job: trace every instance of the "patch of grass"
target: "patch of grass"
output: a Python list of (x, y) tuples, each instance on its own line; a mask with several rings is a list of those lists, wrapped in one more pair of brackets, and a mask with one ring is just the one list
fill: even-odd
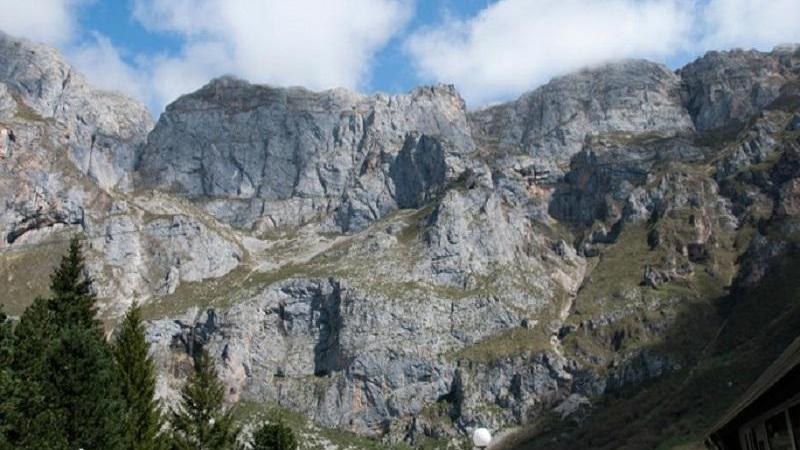
[(528, 353), (544, 351), (550, 348), (550, 334), (541, 324), (531, 328), (519, 327), (503, 331), (453, 353), (451, 358), (455, 360), (467, 360), (485, 364), (511, 356), (518, 356)]
[(613, 308), (623, 307), (632, 290), (638, 290), (643, 274), (643, 268), (648, 264), (655, 265), (660, 263), (663, 253), (656, 251), (651, 251), (647, 242), (648, 229), (643, 225), (628, 226), (623, 230), (617, 241), (605, 249), (599, 257), (593, 258), (594, 268), (581, 288), (578, 293), (573, 306), (573, 315), (589, 317), (607, 312)]
[[(703, 322), (714, 315), (714, 301), (726, 295), (738, 269), (737, 260), (746, 249), (753, 227), (745, 226), (736, 232), (723, 229), (716, 211), (690, 208), (668, 209), (649, 223), (624, 227), (618, 239), (590, 263), (590, 271), (574, 302), (572, 313), (566, 322), (576, 328), (561, 341), (565, 350), (587, 366), (602, 374), (620, 357), (658, 344), (664, 353), (683, 361), (692, 360), (693, 351), (708, 335), (708, 329), (714, 322)], [(704, 244), (705, 257), (692, 263), (692, 271), (653, 288), (642, 285), (644, 267), (648, 266), (668, 270), (690, 263), (688, 257), (683, 255), (681, 249), (701, 239), (700, 230), (694, 223), (702, 219), (711, 236)], [(690, 310), (702, 318), (692, 325), (687, 325), (687, 334), (668, 337), (665, 333), (677, 319)], [(712, 195), (702, 188), (702, 180), (708, 180), (708, 172), (701, 167), (683, 171), (690, 183), (699, 185), (694, 190), (702, 196)]]
[(60, 241), (52, 245), (31, 247), (24, 250), (14, 250), (12, 245), (0, 255), (0, 279), (3, 283), (3, 288), (0, 292), (0, 303), (4, 306), (7, 313), (14, 316), (19, 316), (33, 301), (38, 296), (49, 296), (50, 277), (68, 248), (68, 243), (65, 235), (58, 239), (54, 238), (47, 238)]
[(553, 422), (529, 432), (525, 440), (508, 448), (521, 450), (590, 448), (600, 450), (635, 450), (649, 448), (664, 450), (695, 450), (712, 426), (797, 335), (800, 323), (800, 256), (794, 255), (777, 261), (761, 284), (755, 290), (739, 291), (717, 302), (711, 310), (688, 307), (679, 314), (663, 342), (650, 345), (649, 350), (658, 353), (669, 352), (686, 337), (691, 339), (681, 344), (698, 359), (678, 371), (635, 386), (608, 393), (594, 401), (594, 413), (578, 428), (567, 422)]
[(543, 308), (535, 312), (535, 320), (529, 318), (527, 325), (507, 329), (499, 332), (471, 345), (450, 353), (445, 356), (452, 360), (465, 360), (485, 364), (509, 357), (541, 352), (552, 349), (551, 339), (557, 330), (551, 329), (551, 323), (556, 320), (562, 307), (566, 306), (569, 294), (562, 289), (558, 289), (552, 300)]
[[(318, 426), (301, 414), (292, 410), (269, 403), (262, 403), (251, 401), (241, 401), (234, 406), (234, 415), (240, 423), (256, 424), (262, 421), (273, 422), (281, 421), (292, 428), (298, 438), (299, 450), (329, 450), (333, 449), (346, 450), (378, 450), (382, 449), (395, 450), (412, 450), (407, 444), (390, 445), (373, 438), (363, 436), (343, 430)], [(445, 448), (443, 447), (429, 447), (433, 448)]]
[(616, 131), (612, 131), (596, 135), (595, 139), (606, 140), (618, 145), (625, 146), (643, 145), (657, 143), (655, 142), (669, 139), (669, 137), (658, 131), (634, 132)]
[(424, 230), (423, 225), (428, 216), (434, 211), (435, 207), (432, 203), (403, 218), (405, 226), (396, 236), (400, 244), (410, 245), (416, 242), (420, 237)]
[[(228, 306), (253, 294), (255, 289), (262, 289), (272, 284), (296, 277), (307, 277), (318, 278), (337, 277), (350, 280), (357, 284), (362, 280), (364, 287), (392, 298), (403, 298), (415, 293), (423, 294), (432, 292), (432, 288), (411, 280), (384, 277), (374, 271), (374, 266), (369, 261), (374, 252), (364, 252), (358, 245), (371, 230), (367, 230), (357, 235), (345, 237), (322, 251), (304, 262), (290, 262), (298, 254), (303, 255), (305, 241), (299, 233), (284, 231), (271, 235), (275, 242), (268, 249), (270, 259), (279, 264), (278, 268), (268, 271), (256, 270), (247, 261), (223, 277), (195, 282), (182, 282), (174, 293), (154, 299), (142, 306), (143, 318), (152, 319), (170, 316), (187, 310), (192, 307), (223, 307)], [(416, 211), (403, 211), (373, 226), (385, 227), (387, 221), (396, 220), (398, 214), (407, 226), (400, 233), (398, 250), (389, 256), (403, 256), (397, 253), (412, 247), (416, 239), (412, 235), (419, 232), (419, 225), (432, 210), (432, 205)], [(154, 219), (162, 216), (158, 214), (149, 215)]]
[(142, 306), (142, 317), (149, 320), (172, 316), (185, 311), (193, 307), (210, 307), (225, 308), (252, 295), (254, 289), (264, 288), (275, 283), (299, 276), (313, 276), (317, 275), (309, 270), (309, 266), (287, 264), (274, 271), (264, 272), (254, 271), (247, 264), (243, 264), (222, 277), (193, 282), (182, 282), (173, 293), (152, 300)]
[(25, 102), (22, 99), (18, 94), (12, 92), (12, 96), (17, 104), (17, 108), (15, 116), (16, 119), (33, 122), (51, 122), (54, 120), (49, 118), (47, 119), (43, 117)]
[[(778, 110), (786, 112), (794, 112), (800, 109), (800, 95), (796, 92), (785, 92), (780, 95), (771, 103), (765, 108), (768, 110)], [(795, 90), (799, 89), (796, 85)]]
[(698, 132), (694, 141), (694, 145), (704, 147), (720, 148), (735, 140), (743, 130), (747, 128), (747, 125), (740, 122), (732, 121), (729, 125), (715, 129)]
[(342, 430), (329, 428), (320, 428), (320, 434), (329, 441), (341, 449), (348, 449), (379, 450), (383, 449), (392, 450), (411, 450), (411, 447), (406, 444), (387, 444), (377, 440)]

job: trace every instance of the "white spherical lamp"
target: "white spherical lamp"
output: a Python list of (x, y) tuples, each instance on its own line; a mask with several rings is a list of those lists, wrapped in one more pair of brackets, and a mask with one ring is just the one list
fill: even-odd
[(492, 438), (490, 433), (488, 429), (484, 428), (476, 428), (473, 433), (473, 443), (477, 448), (484, 449), (489, 446)]

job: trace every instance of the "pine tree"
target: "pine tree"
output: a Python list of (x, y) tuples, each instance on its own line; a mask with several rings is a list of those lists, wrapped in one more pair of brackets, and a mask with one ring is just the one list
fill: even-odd
[(253, 435), (251, 446), (252, 450), (297, 450), (297, 442), (293, 430), (282, 422), (278, 421), (277, 423), (264, 423)]
[(95, 299), (91, 287), (91, 279), (83, 275), (84, 263), (79, 241), (76, 237), (51, 279), (52, 296), (47, 299), (37, 299), (23, 314), (15, 330), (15, 348), (12, 366), (19, 379), (25, 381), (19, 385), (19, 410), (22, 417), (17, 427), (16, 448), (35, 449), (120, 448), (122, 416), (121, 399), (110, 349), (103, 336), (103, 330), (95, 315)]
[(159, 403), (155, 400), (155, 388), (156, 380), (154, 364), (148, 353), (148, 344), (145, 337), (145, 330), (141, 317), (140, 307), (134, 303), (128, 311), (117, 333), (112, 349), (121, 385), (120, 385), (125, 408), (125, 428), (126, 448), (134, 450), (158, 450), (166, 448), (165, 439), (160, 435), (164, 422)]
[(44, 397), (48, 400), (47, 410), (53, 412), (56, 417), (63, 417), (61, 435), (65, 438), (69, 448), (100, 449), (115, 449), (122, 448), (123, 440), (123, 422), (124, 414), (116, 375), (110, 350), (104, 339), (99, 336), (96, 329), (77, 326), (70, 326), (62, 331), (57, 339), (48, 350), (41, 375)]
[(0, 305), (0, 370), (6, 369), (10, 369), (10, 366), (13, 354), (13, 332), (11, 323), (4, 311), (2, 305)]
[(55, 315), (49, 307), (49, 300), (42, 298), (36, 298), (32, 304), (24, 311), (14, 331), (15, 341), (14, 345), (15, 349), (12, 364), (13, 369), (23, 378), (30, 379), (40, 368), (48, 345), (58, 334)]
[(13, 448), (12, 442), (16, 433), (15, 429), (19, 420), (18, 413), (18, 386), (17, 379), (11, 367), (13, 355), (13, 338), (12, 325), (0, 305), (0, 450), (4, 450)]
[(14, 443), (16, 448), (32, 449), (39, 448), (51, 448), (56, 449), (65, 448), (66, 443), (59, 435), (63, 418), (56, 412), (48, 409), (48, 399), (43, 396), (41, 377), (46, 354), (49, 346), (57, 336), (54, 316), (48, 305), (48, 299), (38, 298), (23, 313), (14, 331), (14, 346), (13, 359), (11, 364), (13, 375), (16, 379), (25, 381), (14, 386), (17, 400), (16, 407), (18, 415), (14, 429), (8, 438)]
[(102, 335), (102, 330), (96, 318), (95, 297), (91, 289), (92, 279), (84, 275), (85, 265), (81, 244), (77, 236), (71, 240), (67, 254), (63, 257), (59, 266), (51, 278), (51, 283), (50, 287), (52, 295), (48, 306), (58, 319), (57, 324), (64, 327), (72, 325), (78, 325), (88, 329), (93, 329)]
[(223, 410), (224, 389), (218, 377), (210, 356), (203, 350), (194, 358), (194, 370), (181, 392), (181, 401), (178, 409), (172, 412), (173, 446), (175, 450), (232, 450), (237, 448), (238, 427), (234, 424), (231, 412)]

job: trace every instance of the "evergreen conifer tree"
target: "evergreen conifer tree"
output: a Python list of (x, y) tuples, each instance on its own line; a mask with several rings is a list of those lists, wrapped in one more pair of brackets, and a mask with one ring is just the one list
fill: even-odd
[(62, 417), (61, 435), (65, 438), (69, 448), (100, 449), (122, 449), (124, 415), (118, 383), (109, 347), (103, 338), (99, 336), (96, 329), (79, 326), (71, 326), (62, 330), (57, 339), (48, 350), (41, 374), (43, 393), (47, 401), (47, 410), (53, 412), (56, 417)]
[(159, 403), (155, 399), (155, 388), (156, 380), (154, 364), (148, 353), (148, 344), (145, 337), (145, 330), (141, 317), (141, 309), (135, 303), (127, 312), (116, 335), (112, 349), (120, 381), (120, 386), (125, 409), (125, 430), (126, 448), (133, 450), (161, 450), (167, 447), (161, 432), (164, 422)]
[(277, 423), (264, 423), (254, 432), (251, 442), (251, 450), (297, 450), (297, 442), (293, 430), (282, 422), (278, 421)]
[(0, 305), (0, 370), (10, 370), (13, 353), (13, 332), (11, 323), (4, 311), (2, 305)]
[(91, 289), (91, 280), (83, 275), (84, 262), (79, 241), (76, 237), (51, 279), (52, 296), (47, 299), (37, 299), (23, 314), (15, 330), (15, 348), (12, 366), (19, 379), (25, 381), (19, 385), (19, 411), (22, 418), (17, 427), (18, 439), (15, 443), (16, 448), (32, 449), (121, 448), (122, 424), (123, 413), (116, 374), (110, 349), (103, 336), (103, 330), (95, 315), (95, 298)]
[(57, 319), (56, 324), (61, 327), (78, 326), (95, 331), (102, 335), (102, 329), (96, 318), (95, 297), (91, 289), (92, 279), (84, 275), (85, 265), (81, 245), (77, 236), (71, 240), (67, 254), (63, 257), (59, 266), (51, 278), (50, 288), (52, 293), (48, 306)]
[(36, 298), (32, 304), (24, 311), (14, 331), (15, 340), (12, 367), (22, 378), (27, 379), (35, 378), (34, 376), (40, 369), (48, 346), (57, 335), (56, 321), (53, 312), (49, 307), (49, 300), (42, 298)]
[(42, 372), (48, 348), (57, 336), (53, 314), (49, 308), (47, 299), (37, 298), (23, 313), (14, 331), (14, 351), (11, 365), (15, 379), (25, 381), (15, 385), (16, 408), (18, 415), (13, 432), (9, 437), (17, 448), (25, 449), (46, 448), (60, 449), (65, 448), (66, 443), (60, 435), (63, 419), (58, 412), (48, 409), (48, 400), (42, 392)]
[(218, 378), (216, 370), (210, 357), (205, 351), (201, 351), (194, 359), (194, 370), (181, 392), (181, 401), (179, 407), (172, 412), (173, 446), (175, 450), (230, 450), (237, 449), (237, 439), (240, 430), (234, 423), (231, 411), (225, 411), (223, 407), (224, 393), (224, 388)]
[(18, 413), (17, 380), (12, 370), (11, 365), (13, 354), (13, 338), (12, 325), (0, 305), (0, 450), (13, 449), (12, 442), (14, 438), (16, 425), (19, 420)]

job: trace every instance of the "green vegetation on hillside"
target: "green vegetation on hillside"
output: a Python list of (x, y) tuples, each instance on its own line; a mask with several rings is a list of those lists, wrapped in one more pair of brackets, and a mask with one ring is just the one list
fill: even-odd
[(709, 428), (796, 336), (800, 322), (800, 256), (795, 255), (777, 263), (774, 269), (757, 289), (736, 292), (718, 301), (715, 320), (709, 320), (705, 313), (691, 307), (682, 313), (665, 341), (652, 346), (651, 351), (661, 352), (682, 335), (696, 332), (700, 323), (708, 328), (705, 335), (710, 337), (701, 347), (685, 348), (695, 352), (698, 357), (695, 365), (638, 386), (633, 386), (596, 399), (592, 415), (578, 427), (564, 422), (547, 423), (518, 449), (563, 449), (582, 448), (605, 449), (631, 449), (656, 448), (660, 450), (702, 448), (701, 442)]
[(194, 374), (184, 389), (182, 405), (173, 416), (166, 435), (159, 403), (155, 399), (155, 370), (145, 338), (139, 308), (134, 305), (128, 312), (112, 344), (107, 341), (96, 311), (91, 279), (84, 277), (84, 256), (77, 236), (51, 276), (50, 296), (37, 298), (22, 314), (15, 327), (0, 310), (0, 449), (37, 449), (72, 450), (76, 448), (155, 450), (204, 448), (218, 450), (239, 450), (238, 427), (234, 425), (232, 413), (222, 409), (223, 390), (208, 357), (200, 355)]

